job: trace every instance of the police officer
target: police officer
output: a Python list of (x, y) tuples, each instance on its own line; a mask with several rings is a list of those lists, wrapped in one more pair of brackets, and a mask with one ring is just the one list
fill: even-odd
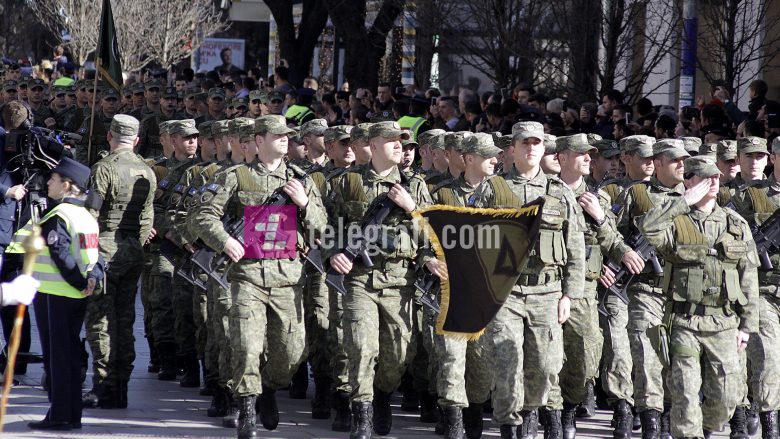
[[(68, 430), (81, 427), (81, 345), (79, 336), (87, 304), (85, 298), (91, 295), (103, 278), (103, 262), (98, 249), (98, 223), (83, 206), (90, 173), (87, 167), (69, 158), (63, 158), (53, 170), (48, 183), (48, 196), (53, 202), (40, 219), (42, 233), (47, 244), (43, 251), (37, 256), (33, 276), (41, 282), (34, 306), (44, 360), (44, 369), (49, 380), (48, 391), (51, 404), (49, 411), (43, 420), (29, 423), (29, 428), (45, 430)], [(16, 233), (14, 241), (6, 252), (23, 253), (22, 242), (32, 231), (32, 221)]]

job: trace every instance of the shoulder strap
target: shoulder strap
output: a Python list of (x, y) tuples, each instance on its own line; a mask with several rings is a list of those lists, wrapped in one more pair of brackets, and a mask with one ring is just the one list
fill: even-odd
[(521, 207), (521, 200), (512, 192), (510, 187), (504, 178), (500, 176), (493, 176), (486, 181), (488, 183), (493, 191), (495, 200), (494, 201), (497, 207)]
[(236, 169), (237, 183), (237, 191), (252, 191), (256, 190), (256, 185), (247, 166), (240, 166)]
[(688, 215), (680, 215), (675, 217), (673, 221), (675, 226), (676, 242), (685, 245), (704, 245), (708, 243), (704, 236), (698, 229)]
[(547, 180), (548, 181), (547, 186), (547, 195), (555, 199), (559, 200), (559, 201), (563, 199), (563, 191), (564, 185), (561, 181), (554, 177), (548, 177)]
[(616, 183), (612, 183), (612, 184), (607, 185), (602, 189), (610, 196), (611, 202), (612, 202), (616, 201), (618, 197), (620, 192), (620, 188)]
[(766, 194), (766, 191), (759, 187), (755, 187), (751, 186), (746, 189), (745, 192), (752, 205), (754, 212), (758, 214), (773, 214), (777, 207), (769, 198)]
[(325, 187), (326, 180), (324, 175), (322, 171), (318, 171), (310, 174), (309, 175), (312, 179), (316, 187), (322, 192), (324, 191)]
[(457, 196), (453, 188), (449, 186), (441, 186), (437, 191), (438, 196), (441, 202), (440, 204), (452, 206), (462, 206), (463, 204)]
[(727, 205), (731, 201), (732, 196), (730, 188), (726, 186), (721, 186), (717, 195), (716, 201), (718, 205), (723, 206)]
[(639, 215), (643, 214), (650, 210), (653, 206), (653, 204), (649, 197), (647, 190), (647, 186), (643, 183), (637, 183), (639, 184), (632, 185), (629, 189), (631, 192), (634, 203), (634, 211)]
[(365, 190), (363, 186), (362, 175), (357, 172), (349, 172), (344, 175), (343, 182), (345, 201), (352, 201), (367, 202), (368, 200)]

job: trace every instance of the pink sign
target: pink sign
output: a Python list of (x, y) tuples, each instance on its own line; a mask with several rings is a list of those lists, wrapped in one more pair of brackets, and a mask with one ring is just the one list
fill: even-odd
[(297, 246), (297, 209), (295, 205), (267, 206), (244, 206), (244, 241), (245, 257), (255, 259), (290, 259), (298, 257)]

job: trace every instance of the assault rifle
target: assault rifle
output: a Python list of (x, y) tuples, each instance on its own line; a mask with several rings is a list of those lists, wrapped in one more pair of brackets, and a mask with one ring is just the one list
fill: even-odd
[(751, 224), (751, 230), (761, 264), (759, 269), (768, 271), (773, 269), (773, 265), (770, 260), (769, 253), (777, 253), (780, 249), (780, 210), (776, 210), (770, 217), (759, 226), (754, 223)]
[[(620, 299), (623, 303), (628, 304), (629, 300), (627, 294), (627, 290), (635, 275), (630, 273), (625, 266), (619, 266), (609, 261), (606, 265), (615, 272), (615, 283), (607, 289), (601, 298), (598, 307), (599, 311), (602, 315), (606, 315), (606, 310), (604, 302), (609, 294), (613, 294)], [(655, 249), (639, 231), (628, 238), (626, 242), (645, 262), (652, 264), (653, 273), (657, 276), (663, 276), (663, 269), (657, 256)], [(620, 288), (616, 285), (624, 279), (627, 275), (630, 275), (627, 280), (623, 283), (623, 289)]]
[(438, 315), (440, 312), (440, 306), (437, 299), (441, 290), (440, 279), (432, 273), (423, 265), (417, 271), (417, 279), (414, 284), (417, 290), (421, 292), (420, 304), (432, 311), (434, 315)]

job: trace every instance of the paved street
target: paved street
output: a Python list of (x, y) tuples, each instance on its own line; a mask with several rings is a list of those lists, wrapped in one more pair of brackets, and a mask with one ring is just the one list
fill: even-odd
[[(137, 351), (136, 368), (130, 383), (129, 408), (122, 410), (109, 410), (93, 409), (85, 410), (82, 430), (60, 433), (47, 433), (33, 432), (26, 427), (27, 421), (40, 419), (45, 415), (48, 405), (45, 392), (39, 384), (43, 368), (38, 364), (30, 365), (27, 375), (19, 377), (21, 384), (12, 390), (4, 431), (7, 437), (22, 438), (104, 438), (112, 437), (131, 438), (172, 438), (201, 437), (226, 438), (235, 436), (235, 431), (219, 427), (218, 420), (206, 417), (206, 410), (211, 399), (198, 395), (197, 389), (181, 389), (176, 382), (159, 382), (155, 376), (146, 372), (149, 356), (141, 321), (137, 319), (135, 330)], [(279, 391), (279, 402), (281, 423), (275, 432), (260, 431), (260, 437), (275, 438), (348, 438), (348, 433), (335, 433), (330, 430), (330, 421), (311, 420), (308, 400), (290, 400), (286, 391)], [(433, 425), (417, 423), (414, 415), (400, 412), (400, 396), (394, 403), (394, 426), (391, 438), (441, 438), (433, 433)], [(608, 422), (612, 415), (605, 412), (599, 412), (598, 416), (578, 423), (578, 437), (612, 437)], [(490, 422), (486, 422), (486, 432), (484, 437), (499, 437), (498, 429)], [(33, 333), (33, 352), (39, 352), (37, 333)], [(140, 300), (136, 306), (139, 318), (141, 310)], [(91, 383), (91, 377), (87, 377), (87, 383)]]

